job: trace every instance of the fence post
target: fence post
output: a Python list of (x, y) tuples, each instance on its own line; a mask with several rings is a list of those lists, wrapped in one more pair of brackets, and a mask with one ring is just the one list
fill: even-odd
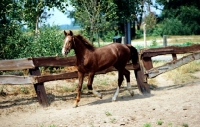
[[(44, 86), (44, 83), (36, 83), (38, 84), (34, 84), (34, 86), (37, 96), (38, 100), (41, 105), (45, 107), (49, 106), (49, 105), (46, 93)], [(36, 69), (29, 69), (30, 74), (36, 76), (37, 76), (41, 75), (40, 71), (38, 67), (34, 68)]]
[(164, 47), (167, 47), (167, 35), (163, 35), (163, 43)]

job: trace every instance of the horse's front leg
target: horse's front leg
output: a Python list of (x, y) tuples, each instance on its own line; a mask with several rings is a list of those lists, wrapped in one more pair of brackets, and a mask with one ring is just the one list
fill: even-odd
[(94, 74), (94, 72), (90, 72), (88, 76), (88, 85), (87, 83), (88, 90), (92, 92), (93, 94), (101, 99), (102, 99), (102, 95), (93, 89), (92, 85), (94, 77), (95, 72)]
[(78, 72), (78, 76), (79, 82), (77, 90), (77, 95), (74, 105), (74, 107), (78, 107), (78, 103), (80, 100), (81, 93), (84, 76), (84, 73)]

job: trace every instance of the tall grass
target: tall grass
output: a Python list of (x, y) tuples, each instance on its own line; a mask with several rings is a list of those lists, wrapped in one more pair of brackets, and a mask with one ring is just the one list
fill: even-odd
[[(160, 75), (162, 75), (162, 78), (163, 76), (166, 80), (170, 80), (176, 84), (180, 84), (192, 81), (193, 80), (199, 78), (195, 76), (192, 74), (198, 71), (200, 71), (200, 62), (198, 61), (194, 61), (192, 62), (191, 62), (175, 69), (164, 73)], [(166, 62), (155, 62), (153, 63), (154, 67), (155, 67), (163, 65)], [(157, 78), (152, 78), (154, 79), (150, 79), (149, 82), (150, 84), (154, 84), (158, 85), (156, 79)]]

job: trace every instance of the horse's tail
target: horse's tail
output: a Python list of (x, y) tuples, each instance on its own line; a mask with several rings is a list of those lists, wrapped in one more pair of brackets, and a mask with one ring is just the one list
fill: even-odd
[(127, 44), (127, 45), (131, 52), (131, 58), (130, 59), (132, 60), (132, 64), (137, 64), (138, 62), (138, 52), (136, 48), (129, 44)]
[[(143, 94), (146, 93), (150, 93), (150, 89), (148, 84), (146, 83), (148, 82), (144, 82), (144, 78), (140, 67), (134, 70), (136, 79), (137, 81), (137, 83), (139, 91), (143, 93)], [(131, 58), (130, 58), (132, 61), (133, 66), (135, 63), (135, 65), (138, 64), (139, 59), (138, 52), (136, 48), (130, 45), (127, 45), (131, 52)]]

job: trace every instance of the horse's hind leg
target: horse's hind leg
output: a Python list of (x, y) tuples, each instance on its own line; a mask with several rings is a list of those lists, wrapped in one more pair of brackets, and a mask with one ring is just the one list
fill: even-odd
[(112, 98), (112, 101), (116, 101), (116, 99), (119, 93), (120, 87), (123, 81), (123, 73), (124, 69), (120, 69), (122, 70), (118, 70), (118, 86), (114, 95)]
[(124, 72), (125, 77), (127, 82), (127, 89), (131, 95), (132, 96), (134, 96), (134, 92), (131, 87), (130, 82), (130, 71), (129, 71), (125, 69)]
[(88, 76), (88, 82), (87, 86), (89, 91), (91, 91), (93, 94), (101, 99), (102, 99), (102, 95), (93, 89), (92, 85), (94, 77), (94, 74), (96, 73), (90, 72)]

